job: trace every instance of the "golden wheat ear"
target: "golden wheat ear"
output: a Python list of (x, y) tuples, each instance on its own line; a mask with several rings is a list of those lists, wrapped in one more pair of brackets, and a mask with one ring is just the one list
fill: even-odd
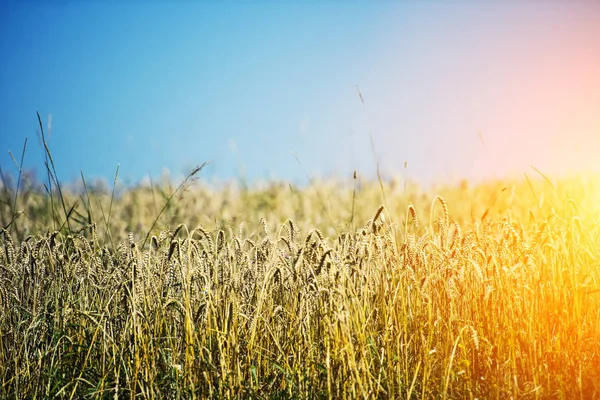
[(415, 207), (411, 204), (407, 207), (406, 218), (406, 227), (408, 227), (408, 223), (409, 217), (410, 217), (414, 224), (415, 228), (415, 230), (418, 230), (419, 226), (419, 222), (417, 214)]

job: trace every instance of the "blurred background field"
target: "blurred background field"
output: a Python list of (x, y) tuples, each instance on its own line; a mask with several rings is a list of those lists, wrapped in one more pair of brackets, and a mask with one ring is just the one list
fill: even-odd
[(510, 221), (518, 224), (525, 230), (539, 218), (544, 218), (553, 213), (561, 215), (576, 205), (585, 213), (585, 220), (594, 220), (599, 209), (598, 201), (597, 174), (587, 173), (559, 179), (551, 179), (540, 171), (533, 168), (520, 179), (490, 180), (475, 184), (465, 180), (458, 183), (421, 185), (417, 182), (404, 180), (400, 178), (382, 181), (362, 178), (358, 173), (354, 179), (314, 179), (308, 184), (299, 185), (292, 182), (274, 181), (249, 185), (243, 181), (216, 182), (203, 179), (201, 172), (185, 181), (174, 182), (167, 174), (156, 181), (130, 187), (119, 181), (118, 174), (110, 185), (83, 179), (63, 186), (64, 208), (57, 188), (53, 188), (53, 195), (49, 196), (46, 188), (53, 183), (44, 182), (30, 174), (20, 178), (20, 191), (16, 197), (17, 177), (7, 176), (2, 188), (2, 224), (9, 227), (22, 240), (26, 234), (43, 234), (67, 228), (65, 215), (69, 215), (69, 224), (73, 232), (84, 231), (89, 224), (96, 223), (98, 231), (106, 234), (107, 227), (112, 237), (122, 239), (132, 232), (136, 240), (140, 240), (156, 224), (153, 234), (159, 227), (168, 228), (182, 223), (191, 227), (202, 226), (211, 230), (232, 229), (240, 224), (249, 224), (249, 229), (257, 228), (253, 225), (264, 217), (272, 230), (290, 218), (305, 232), (315, 227), (330, 236), (358, 228), (370, 218), (379, 205), (385, 205), (388, 216), (404, 227), (408, 205), (414, 205), (419, 220), (429, 221), (434, 196), (439, 195), (452, 205), (450, 217), (467, 229), (488, 221)]

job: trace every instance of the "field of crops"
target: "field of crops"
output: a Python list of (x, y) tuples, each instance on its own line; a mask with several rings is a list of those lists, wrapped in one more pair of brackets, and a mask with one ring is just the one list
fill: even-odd
[(519, 180), (420, 188), (414, 183), (355, 180), (346, 182), (316, 181), (302, 188), (290, 183), (273, 183), (251, 189), (239, 184), (212, 186), (196, 180), (202, 170), (178, 187), (165, 182), (146, 187), (101, 191), (87, 184), (80, 193), (53, 185), (52, 193), (32, 189), (32, 182), (5, 183), (1, 190), (0, 281), (0, 398), (15, 398), (406, 398), (502, 399), (535, 398), (591, 399), (600, 397), (600, 207), (599, 181), (587, 177), (553, 180), (533, 171)]

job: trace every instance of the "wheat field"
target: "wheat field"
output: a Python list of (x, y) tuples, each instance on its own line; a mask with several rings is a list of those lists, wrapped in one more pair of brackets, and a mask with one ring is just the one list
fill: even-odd
[(412, 182), (316, 181), (303, 187), (288, 183), (269, 183), (255, 189), (229, 183), (216, 187), (194, 180), (202, 173), (198, 167), (178, 188), (167, 181), (151, 186), (102, 191), (85, 184), (83, 192), (61, 188), (50, 169), (45, 192), (23, 178), (16, 185), (6, 181), (1, 190), (0, 303), (0, 398), (174, 398), (337, 399), (346, 398), (439, 399), (591, 399), (600, 397), (600, 221), (598, 181), (588, 176), (552, 180), (534, 172), (520, 179), (422, 188)]

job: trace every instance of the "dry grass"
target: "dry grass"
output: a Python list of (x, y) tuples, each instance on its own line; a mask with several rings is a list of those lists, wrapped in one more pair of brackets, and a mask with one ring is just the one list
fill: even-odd
[[(6, 184), (2, 189), (1, 221), (0, 273), (0, 398), (561, 398), (600, 398), (600, 220), (594, 204), (600, 198), (593, 180), (571, 179), (553, 183), (532, 180), (437, 188), (427, 192), (394, 184), (358, 182), (355, 193), (350, 183), (318, 182), (306, 189), (279, 184), (248, 191), (229, 186), (214, 190), (200, 184), (178, 199), (170, 187), (125, 189), (115, 194), (88, 191), (78, 196), (63, 189), (59, 201), (25, 188), (15, 194)], [(378, 208), (383, 188), (389, 208)]]

